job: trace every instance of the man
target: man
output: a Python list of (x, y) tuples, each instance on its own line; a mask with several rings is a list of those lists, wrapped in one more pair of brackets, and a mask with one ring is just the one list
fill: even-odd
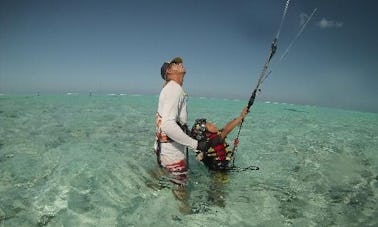
[(196, 150), (206, 151), (209, 147), (207, 141), (203, 141), (199, 142), (186, 134), (187, 128), (187, 115), (186, 100), (187, 96), (183, 89), (183, 82), (186, 71), (181, 57), (176, 57), (169, 62), (165, 62), (161, 67), (161, 76), (165, 81), (164, 87), (162, 89), (159, 98), (159, 102), (156, 117), (156, 136), (155, 151), (159, 165), (169, 172), (172, 178), (171, 181), (180, 185), (186, 183), (187, 168), (187, 161), (185, 155), (185, 151), (186, 147)]

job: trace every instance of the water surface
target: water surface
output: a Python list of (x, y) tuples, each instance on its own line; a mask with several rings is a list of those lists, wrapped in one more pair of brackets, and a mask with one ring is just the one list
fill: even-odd
[[(255, 103), (241, 131), (239, 150), (235, 162), (239, 167), (259, 166), (261, 170), (215, 174), (207, 171), (203, 165), (195, 160), (192, 153), (190, 157), (190, 174), (184, 201), (177, 199), (172, 192), (175, 188), (160, 175), (152, 150), (154, 133), (154, 118), (158, 98), (154, 96), (137, 96), (133, 95), (115, 96), (96, 95), (16, 96), (2, 95), (0, 99), (0, 226), (253, 226), (378, 226), (378, 214), (378, 114), (316, 107), (266, 103)], [(195, 118), (206, 117), (221, 127), (238, 114), (246, 101), (190, 98), (188, 104), (190, 125)], [(236, 134), (236, 130), (229, 135), (230, 142)]]

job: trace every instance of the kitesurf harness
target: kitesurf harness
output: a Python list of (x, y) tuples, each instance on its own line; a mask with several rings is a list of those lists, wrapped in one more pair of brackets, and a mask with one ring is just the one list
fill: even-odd
[(191, 137), (199, 141), (208, 141), (210, 146), (208, 150), (203, 153), (204, 157), (202, 161), (209, 169), (214, 170), (224, 170), (228, 168), (230, 160), (232, 159), (232, 150), (229, 149), (229, 145), (225, 141), (225, 140), (221, 138), (220, 131), (216, 132), (211, 132), (207, 131), (206, 126), (206, 119), (197, 119), (194, 124), (191, 130)]
[[(208, 151), (207, 154), (208, 157), (214, 157), (215, 160), (223, 161), (228, 160), (230, 160), (231, 157), (229, 156), (231, 151), (228, 149), (229, 145), (223, 140), (224, 141), (216, 144), (211, 144), (211, 146)], [(209, 133), (209, 137), (208, 135), (209, 140), (211, 140), (215, 138), (216, 136), (220, 136), (220, 132), (216, 133)]]
[[(161, 153), (161, 143), (169, 143), (174, 141), (165, 133), (161, 130), (161, 126), (162, 118), (157, 112), (155, 121), (156, 127), (156, 132), (155, 137), (156, 143), (155, 152), (157, 157), (157, 161), (160, 167), (162, 166), (161, 163), (160, 155)], [(186, 124), (182, 124), (178, 121), (176, 122), (183, 131), (187, 134), (189, 133), (189, 130), (187, 125)], [(186, 156), (188, 156), (188, 151), (186, 148)]]
[[(224, 170), (228, 168), (229, 163), (232, 158), (232, 150), (229, 149), (229, 146), (224, 139), (220, 140), (215, 140), (220, 142), (216, 143), (210, 143), (210, 147), (209, 149), (204, 156), (204, 159), (202, 160), (207, 167), (212, 170)], [(220, 132), (216, 133), (209, 133), (208, 140), (209, 138), (209, 141), (216, 138), (214, 137), (220, 136)]]

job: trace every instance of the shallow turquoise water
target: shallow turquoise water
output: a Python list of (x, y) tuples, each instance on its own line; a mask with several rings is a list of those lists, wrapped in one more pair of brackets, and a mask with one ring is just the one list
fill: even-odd
[[(246, 120), (241, 133), (239, 149), (235, 164), (241, 167), (252, 165), (261, 167), (258, 171), (234, 172), (224, 175), (210, 173), (191, 154), (189, 182), (185, 192), (186, 201), (176, 199), (172, 192), (173, 186), (156, 174), (159, 170), (152, 151), (154, 132), (154, 119), (157, 103), (157, 96), (103, 96), (68, 95), (46, 96), (0, 96), (0, 226), (252, 226), (378, 226), (378, 114), (315, 107), (284, 104), (256, 103)], [(246, 101), (190, 98), (188, 103), (190, 124), (198, 117), (205, 117), (222, 126), (239, 113)], [(236, 131), (229, 136), (230, 141), (236, 135)]]

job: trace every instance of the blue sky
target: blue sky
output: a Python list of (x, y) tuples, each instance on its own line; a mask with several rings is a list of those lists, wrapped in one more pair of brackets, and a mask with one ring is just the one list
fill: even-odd
[[(160, 67), (163, 62), (177, 56), (182, 56), (187, 69), (184, 87), (190, 96), (200, 96), (247, 99), (255, 86), (272, 41), (277, 32), (286, 0), (255, 0), (213, 1), (199, 0), (155, 1), (137, 0), (133, 1), (59, 0), (0, 0), (0, 93), (38, 92), (42, 93), (61, 92), (86, 92), (137, 93), (158, 94), (163, 82), (160, 77)], [(262, 87), (262, 92), (258, 99), (291, 103), (315, 105), (378, 112), (378, 57), (378, 30), (376, 25), (378, 5), (374, 0), (355, 1), (345, 0), (291, 0), (278, 42), (278, 50), (270, 65), (272, 72)], [(301, 24), (316, 7), (316, 12), (301, 35), (294, 43), (286, 57), (279, 59), (299, 31)]]

